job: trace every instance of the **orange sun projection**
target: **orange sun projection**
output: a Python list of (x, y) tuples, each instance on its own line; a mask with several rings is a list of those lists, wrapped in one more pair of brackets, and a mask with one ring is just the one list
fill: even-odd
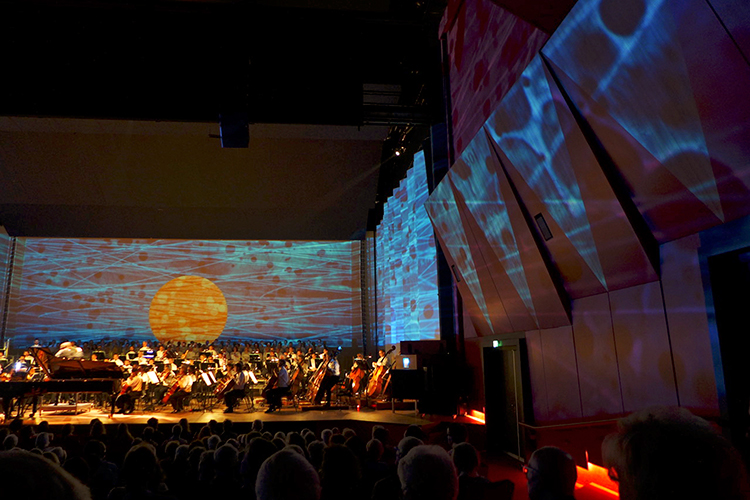
[(160, 288), (152, 300), (149, 311), (149, 321), (152, 332), (160, 342), (175, 341), (185, 341), (212, 342), (221, 335), (227, 321), (227, 303), (221, 290), (208, 279), (196, 276), (181, 276), (168, 282)]

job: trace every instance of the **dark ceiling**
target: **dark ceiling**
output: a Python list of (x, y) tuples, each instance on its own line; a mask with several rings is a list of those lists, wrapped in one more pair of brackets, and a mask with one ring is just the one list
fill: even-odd
[[(85, 2), (0, 1), (0, 47), (4, 77), (0, 81), (0, 222), (12, 236), (137, 237), (207, 239), (348, 239), (362, 233), (377, 192), (393, 184), (377, 177), (391, 174), (392, 152), (408, 131), (424, 136), (430, 124), (442, 121), (442, 111), (437, 27), (445, 2), (429, 1), (344, 0)], [(218, 115), (245, 112), (250, 123), (250, 147), (245, 149), (220, 148)]]

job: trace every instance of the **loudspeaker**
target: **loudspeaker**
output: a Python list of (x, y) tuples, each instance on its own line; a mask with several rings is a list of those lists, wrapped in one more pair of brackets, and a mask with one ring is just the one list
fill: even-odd
[(249, 148), (249, 130), (247, 113), (243, 112), (233, 112), (231, 113), (225, 113), (220, 115), (220, 130), (221, 144), (222, 148)]

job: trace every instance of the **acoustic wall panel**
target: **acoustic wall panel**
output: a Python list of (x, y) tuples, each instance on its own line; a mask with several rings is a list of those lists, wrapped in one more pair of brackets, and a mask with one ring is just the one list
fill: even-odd
[(581, 297), (659, 279), (609, 183), (553, 80), (547, 72), (541, 58), (537, 57), (532, 61), (484, 127), (496, 144), (500, 156), (531, 214), (542, 214), (546, 222), (554, 226), (551, 239), (545, 242), (571, 297)]
[[(727, 221), (749, 214), (747, 200), (750, 196), (750, 101), (747, 97), (747, 90), (750, 86), (750, 67), (747, 54), (742, 54), (735, 43), (740, 41), (732, 33), (732, 38), (715, 14), (717, 7), (731, 7), (721, 2), (717, 5), (701, 0), (668, 0), (677, 27), (676, 38), (684, 55), (691, 90), (695, 100), (722, 206)], [(723, 10), (723, 17), (732, 20), (742, 19), (744, 13), (745, 22), (750, 22), (750, 10), (745, 2), (742, 8), (736, 1), (733, 9)], [(682, 157), (696, 155), (696, 151), (689, 150), (681, 152)], [(744, 29), (746, 35), (750, 35), (746, 25)]]
[(581, 389), (583, 417), (600, 417), (623, 413), (623, 403), (619, 377), (617, 353), (615, 347), (613, 328), (608, 293), (594, 296), (573, 301), (573, 328)]
[(616, 291), (610, 294), (614, 333), (622, 388), (624, 411), (630, 412), (656, 405), (677, 405), (678, 402), (664, 309), (659, 282), (655, 282)]
[(469, 242), (469, 237), (457, 205), (452, 184), (449, 177), (445, 177), (433, 191), (425, 205), (427, 211), (444, 252), (454, 274), (455, 279), (464, 300), (470, 298), (467, 305), (471, 306), (472, 300), (476, 307), (472, 315), (477, 330), (483, 336), (493, 333), (489, 310), (485, 299), (485, 295), (477, 271), (476, 257), (472, 252)]
[(595, 134), (614, 161), (638, 208), (644, 215), (658, 241), (669, 241), (747, 214), (750, 209), (738, 200), (747, 194), (747, 170), (748, 104), (741, 91), (750, 83), (747, 66), (703, 1), (608, 2), (603, 1), (579, 1), (543, 50), (566, 92), (591, 125)]
[(544, 369), (549, 411), (548, 418), (553, 421), (582, 418), (581, 397), (578, 376), (578, 372), (572, 327), (567, 326), (552, 329), (540, 330), (541, 340), (544, 357)]
[[(510, 332), (524, 330), (518, 326), (524, 321), (519, 321), (516, 316), (520, 313), (527, 324), (533, 324), (533, 320), (526, 309), (522, 306), (517, 306), (521, 299), (514, 291), (513, 285), (504, 273), (502, 266), (496, 257), (482, 230), (477, 225), (471, 214), (461, 193), (456, 190), (454, 184), (454, 192), (459, 210), (466, 232), (467, 238), (474, 261), (477, 266), (477, 277), (482, 295), (482, 299), (486, 305), (491, 328), (494, 333)], [(500, 289), (505, 285), (511, 292), (506, 294), (504, 300), (500, 294)]]
[(698, 253), (700, 239), (698, 235), (693, 235), (665, 244), (661, 246), (662, 270), (662, 283), (680, 404), (701, 415), (716, 416), (719, 412), (718, 398), (708, 321), (705, 309), (706, 305)]
[(547, 40), (547, 34), (489, 0), (467, 0), (460, 2), (452, 2), (446, 11), (441, 30), (447, 37), (449, 60), (448, 72), (450, 80), (454, 148), (458, 157), (481, 128), (486, 119), (518, 77), (528, 63)]
[(542, 200), (546, 210), (561, 228), (603, 287), (607, 286), (581, 194), (561, 132), (540, 57), (536, 57), (525, 70), (520, 80), (502, 102), (490, 121), (492, 125), (488, 130), (513, 167)]
[[(456, 198), (463, 201), (471, 218), (477, 221), (480, 230), (489, 243), (487, 258), (498, 261), (520, 302), (519, 306), (525, 310), (527, 316), (535, 313), (528, 282), (524, 272), (515, 231), (508, 214), (508, 203), (516, 203), (512, 198), (508, 200), (501, 192), (501, 183), (507, 183), (498, 167), (486, 138), (480, 133), (472, 142), (461, 157), (454, 165), (449, 174), (457, 193)], [(533, 329), (530, 325), (518, 330)]]
[(738, 46), (744, 55), (745, 59), (750, 60), (750, 9), (748, 9), (745, 0), (711, 0), (710, 4), (718, 15), (722, 23), (727, 29)]
[(542, 422), (546, 422), (550, 420), (547, 393), (546, 379), (544, 361), (544, 355), (540, 331), (536, 330), (531, 331), (527, 331), (525, 335), (528, 352), (529, 372), (532, 395), (532, 402), (534, 413), (534, 420), (537, 424)]

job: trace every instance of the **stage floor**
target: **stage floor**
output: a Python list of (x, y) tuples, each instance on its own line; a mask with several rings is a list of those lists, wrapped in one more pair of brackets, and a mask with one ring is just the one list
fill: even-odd
[[(97, 408), (75, 414), (71, 412), (54, 412), (48, 411), (38, 412), (32, 419), (27, 416), (23, 419), (25, 424), (37, 424), (44, 420), (55, 426), (67, 424), (82, 425), (88, 424), (92, 419), (97, 418), (107, 425), (125, 422), (129, 424), (145, 424), (150, 417), (158, 418), (160, 424), (176, 423), (183, 418), (187, 418), (190, 423), (206, 423), (212, 420), (222, 421), (228, 418), (237, 423), (251, 422), (258, 419), (268, 422), (305, 422), (350, 421), (402, 425), (416, 424), (421, 425), (432, 423), (436, 421), (434, 417), (419, 415), (413, 410), (377, 410), (369, 408), (336, 409), (299, 411), (290, 407), (268, 414), (261, 407), (254, 410), (241, 410), (225, 414), (221, 408), (210, 411), (187, 411), (173, 414), (171, 410), (159, 411), (139, 411), (129, 414), (115, 414), (110, 418), (108, 411)], [(450, 419), (450, 417), (442, 417), (436, 420)]]

